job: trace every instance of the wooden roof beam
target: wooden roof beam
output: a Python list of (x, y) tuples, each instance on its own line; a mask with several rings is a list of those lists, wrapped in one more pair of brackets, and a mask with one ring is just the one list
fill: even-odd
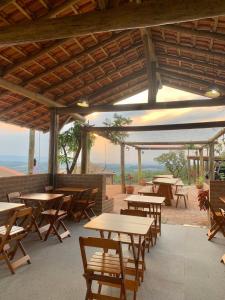
[(4, 9), (6, 6), (14, 2), (14, 0), (1, 0), (0, 5), (0, 10)]
[(197, 145), (206, 144), (208, 143), (207, 139), (206, 141), (200, 141), (196, 140), (194, 141), (181, 141), (173, 142), (175, 141), (161, 142), (134, 142), (136, 141), (129, 142), (125, 142), (126, 145), (131, 146), (139, 145), (144, 146), (144, 145), (151, 146), (162, 146), (175, 145), (173, 146), (180, 145), (186, 145), (186, 146), (191, 144), (192, 145)]
[(173, 101), (161, 102), (157, 102), (149, 106), (149, 104), (135, 104), (107, 105), (109, 104), (103, 105), (94, 105), (87, 108), (82, 108), (78, 106), (67, 107), (65, 108), (57, 108), (57, 112), (61, 114), (72, 114), (70, 113), (88, 114), (95, 112), (111, 112), (128, 111), (149, 110), (147, 111), (155, 110), (170, 109), (174, 109), (194, 107), (206, 107), (225, 106), (225, 96), (220, 98), (211, 100), (193, 100)]
[[(16, 84), (6, 80), (2, 78), (0, 78), (0, 87), (1, 87), (15, 93), (28, 98), (32, 100), (48, 107), (64, 107), (64, 105), (50, 99), (41, 94), (28, 90)], [(74, 118), (78, 119), (79, 120), (83, 120), (85, 119), (81, 116), (77, 114), (73, 114)]]
[(0, 32), (0, 44), (5, 46), (8, 45), (14, 45), (22, 43), (36, 42), (40, 41), (67, 38), (100, 32), (139, 28), (163, 25), (172, 23), (176, 23), (205, 18), (225, 15), (225, 0), (204, 0), (199, 1), (191, 0), (173, 0), (169, 1), (159, 0), (151, 0), (140, 4), (129, 3), (117, 8), (113, 8), (109, 10), (91, 12), (80, 15), (62, 17), (62, 18), (44, 20), (31, 22), (26, 24), (19, 24), (3, 27)]
[(165, 131), (178, 130), (199, 129), (210, 128), (225, 127), (225, 121), (217, 121), (213, 122), (206, 122), (186, 123), (172, 124), (160, 125), (156, 125), (136, 126), (129, 126), (107, 127), (96, 127), (98, 126), (88, 127), (84, 129), (89, 132), (94, 132), (98, 133), (99, 132), (112, 131), (119, 132), (117, 131), (128, 132), (136, 132), (157, 131)]
[(218, 132), (211, 138), (208, 140), (208, 143), (212, 143), (213, 142), (219, 138), (223, 135), (225, 134), (225, 128), (222, 129)]

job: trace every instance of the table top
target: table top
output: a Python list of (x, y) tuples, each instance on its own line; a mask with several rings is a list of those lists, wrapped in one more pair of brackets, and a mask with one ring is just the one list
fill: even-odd
[(145, 217), (140, 217), (123, 215), (117, 214), (103, 213), (84, 225), (84, 228), (87, 229), (97, 230), (110, 232), (121, 233), (139, 235), (145, 235), (148, 233), (151, 226), (154, 221), (154, 219), (153, 218)]
[(149, 196), (135, 195), (131, 195), (127, 197), (123, 200), (129, 202), (138, 202), (150, 204), (150, 203), (153, 204), (161, 204), (165, 201), (165, 197), (155, 196)]
[(88, 190), (88, 188), (82, 187), (59, 187), (54, 190), (57, 192), (61, 192), (61, 193), (65, 192), (65, 193), (69, 192), (74, 193), (84, 192)]
[(154, 178), (173, 178), (173, 175), (169, 174), (163, 174), (161, 175), (160, 173), (159, 175), (155, 175)]
[(4, 212), (12, 210), (15, 210), (25, 206), (24, 204), (20, 203), (12, 203), (4, 202), (0, 202), (0, 212)]
[(61, 194), (45, 193), (32, 193), (28, 194), (25, 194), (20, 196), (19, 198), (23, 200), (28, 200), (39, 201), (43, 201), (45, 202), (59, 199), (63, 197), (65, 195)]
[(153, 183), (160, 184), (167, 184), (172, 185), (177, 184), (175, 183), (179, 180), (178, 179), (172, 178), (157, 178), (153, 180)]

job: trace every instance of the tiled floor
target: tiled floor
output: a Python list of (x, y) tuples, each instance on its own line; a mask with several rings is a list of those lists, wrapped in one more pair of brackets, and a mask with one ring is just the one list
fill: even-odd
[[(162, 223), (175, 224), (184, 224), (204, 226), (208, 226), (208, 221), (207, 212), (199, 210), (197, 198), (197, 190), (194, 186), (185, 187), (188, 191), (188, 195), (187, 210), (181, 200), (177, 209), (175, 206), (175, 200), (172, 201), (172, 207), (164, 206), (162, 209)], [(110, 197), (114, 198), (114, 212), (119, 212), (121, 208), (126, 208), (126, 204), (123, 200), (126, 196), (125, 194), (121, 194), (121, 189), (120, 185), (108, 185), (106, 194)], [(139, 186), (135, 186), (135, 192), (136, 194), (141, 187)]]
[[(162, 235), (158, 240), (157, 244), (146, 255), (146, 268), (145, 279), (138, 292), (137, 300), (224, 300), (225, 266), (220, 263), (220, 258), (225, 251), (225, 240), (219, 237), (215, 238), (211, 243), (207, 241), (205, 228), (181, 226), (182, 225), (170, 225), (166, 224), (162, 226)], [(72, 233), (72, 237), (64, 240), (63, 244), (60, 244), (55, 237), (51, 237), (47, 242), (40, 242), (34, 233), (24, 244), (31, 257), (32, 264), (21, 267), (17, 270), (16, 275), (11, 275), (6, 266), (0, 263), (0, 299), (3, 300), (63, 300), (81, 300), (85, 299), (86, 288), (81, 261), (78, 236), (84, 236), (97, 235), (97, 233), (83, 229), (82, 224), (69, 223), (69, 227)], [(129, 294), (128, 300), (132, 300), (132, 295)], [(111, 288), (108, 292), (113, 293)]]

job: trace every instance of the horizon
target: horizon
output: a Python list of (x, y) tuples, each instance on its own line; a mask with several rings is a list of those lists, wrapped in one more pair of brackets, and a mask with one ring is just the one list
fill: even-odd
[[(210, 121), (223, 119), (225, 109), (220, 107), (211, 107), (207, 108), (201, 108), (201, 116), (198, 112), (198, 109), (194, 108), (173, 109), (146, 111), (118, 112), (118, 114), (132, 118), (132, 125), (168, 124), (171, 123)], [(15, 158), (23, 156), (28, 158), (29, 129), (1, 122), (0, 123), (0, 136), (2, 143), (0, 150), (0, 157), (8, 157)], [(166, 141), (167, 138), (178, 140), (182, 138), (191, 139), (195, 136), (206, 139), (215, 134), (218, 129), (214, 128), (209, 130), (200, 130), (164, 132), (144, 132), (130, 133), (129, 139), (137, 141), (143, 140), (158, 141)], [(92, 163), (101, 164), (105, 164), (120, 163), (120, 147), (103, 138), (98, 136), (91, 150), (90, 159)], [(206, 99), (204, 97), (164, 86), (158, 93), (157, 98), (157, 102), (168, 101), (176, 101), (202, 99)], [(48, 158), (49, 134), (36, 131), (35, 138), (35, 157), (40, 163), (45, 162)], [(97, 126), (101, 126), (103, 121), (107, 118), (112, 119), (114, 113), (93, 113), (87, 116), (87, 120), (92, 124)], [(148, 90), (115, 103), (118, 105), (128, 103), (147, 103)], [(144, 151), (142, 158), (142, 165), (155, 163), (154, 158), (164, 152), (168, 152), (165, 150)], [(137, 151), (130, 147), (125, 156), (126, 164), (131, 164), (136, 165), (137, 159)], [(70, 124), (67, 124), (64, 129), (69, 128)]]

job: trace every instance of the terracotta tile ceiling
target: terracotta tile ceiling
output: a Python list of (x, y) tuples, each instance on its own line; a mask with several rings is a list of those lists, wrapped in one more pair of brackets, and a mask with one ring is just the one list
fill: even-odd
[[(0, 66), (1, 76), (6, 80), (19, 85), (29, 90), (43, 95), (52, 100), (68, 106), (76, 103), (79, 99), (84, 98), (88, 99), (90, 104), (110, 104), (147, 89), (147, 78), (145, 53), (140, 29), (117, 32), (109, 32), (53, 41), (39, 42), (9, 46), (0, 46)], [(225, 17), (218, 17), (210, 19), (206, 19), (174, 25), (151, 28), (151, 34), (158, 64), (157, 68), (163, 85), (202, 95), (212, 83), (219, 87), (221, 93), (225, 95)], [(15, 1), (3, 1), (4, 5), (0, 3), (0, 27), (18, 23), (23, 23), (42, 18), (51, 18), (84, 13), (100, 9), (96, 1), (92, 0), (68, 1), (64, 0), (17, 0)], [(49, 108), (30, 99), (5, 89), (0, 88), (0, 120), (15, 124), (45, 131), (49, 126)], [(59, 122), (63, 123), (68, 118), (64, 115)], [(70, 2), (70, 6), (66, 7), (65, 2)], [(181, 28), (191, 29), (186, 31)], [(124, 1), (120, 1), (121, 6)]]

